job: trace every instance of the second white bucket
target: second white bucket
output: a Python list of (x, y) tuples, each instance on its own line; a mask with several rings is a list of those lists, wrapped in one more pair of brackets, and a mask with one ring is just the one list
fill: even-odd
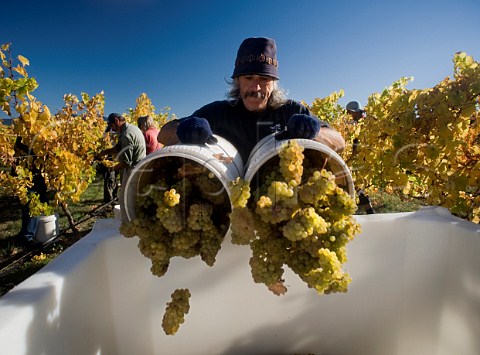
[(215, 135), (218, 143), (205, 145), (178, 144), (170, 146), (166, 146), (150, 154), (135, 167), (126, 183), (123, 204), (124, 202), (127, 220), (131, 221), (136, 218), (136, 213), (137, 197), (142, 192), (142, 188), (147, 185), (152, 183), (158, 179), (158, 173), (154, 167), (164, 158), (171, 157), (193, 161), (200, 164), (214, 174), (218, 178), (230, 196), (229, 182), (239, 177), (243, 177), (244, 171), (244, 165), (241, 156), (233, 145), (228, 141), (222, 137)]
[[(355, 195), (355, 190), (352, 176), (350, 170), (342, 158), (333, 150), (324, 144), (313, 140), (305, 139), (295, 139), (304, 149), (304, 155), (309, 157), (311, 161), (318, 162), (318, 167), (321, 168), (326, 164), (328, 170), (332, 172), (336, 177), (336, 181), (337, 185), (346, 190), (353, 199)], [(272, 134), (259, 141), (253, 149), (245, 166), (245, 180), (251, 183), (262, 166), (272, 159), (278, 159), (279, 150), (283, 144), (290, 140), (276, 140), (274, 135)]]
[(59, 232), (58, 218), (59, 217), (55, 214), (46, 216), (42, 215), (37, 217), (37, 227), (35, 235), (35, 239), (41, 243), (45, 243), (51, 240), (57, 236)]

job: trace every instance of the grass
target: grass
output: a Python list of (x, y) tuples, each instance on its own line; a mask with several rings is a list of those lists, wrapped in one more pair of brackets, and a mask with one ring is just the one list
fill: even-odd
[[(392, 195), (381, 191), (379, 192), (373, 193), (369, 196), (376, 213), (384, 213), (407, 212), (412, 212), (417, 210), (423, 206), (426, 206), (423, 200), (419, 198), (405, 197), (400, 197), (396, 195)], [(361, 214), (361, 211), (358, 211), (358, 214)]]
[(20, 203), (16, 198), (6, 195), (0, 189), (0, 208), (2, 212), (0, 216), (0, 297), (6, 293), (15, 286), (42, 268), (66, 249), (90, 232), (96, 220), (100, 218), (113, 218), (113, 207), (98, 208), (103, 205), (103, 180), (100, 176), (91, 184), (78, 203), (68, 205), (69, 209), (77, 223), (78, 233), (74, 233), (68, 229), (68, 223), (67, 219), (61, 210), (57, 211), (59, 218), (60, 236), (52, 243), (43, 247), (29, 249), (15, 243), (15, 235), (20, 231), (21, 221)]
[[(13, 239), (20, 229), (21, 221), (20, 205), (16, 198), (4, 195), (0, 189), (0, 208), (3, 212), (0, 216), (0, 296), (4, 295), (15, 286), (42, 268), (70, 246), (89, 233), (96, 220), (100, 218), (113, 218), (113, 210), (112, 206), (101, 209), (97, 209), (103, 205), (103, 181), (100, 176), (88, 188), (80, 202), (69, 206), (70, 210), (76, 221), (84, 221), (76, 225), (80, 232), (76, 235), (70, 231), (63, 232), (68, 226), (68, 221), (61, 211), (58, 211), (61, 236), (50, 245), (32, 250), (27, 250), (15, 244)], [(419, 209), (423, 204), (421, 200), (415, 199), (404, 199), (385, 193), (377, 192), (370, 195), (370, 199), (373, 207), (377, 213), (410, 212)], [(366, 214), (360, 208), (356, 214)]]

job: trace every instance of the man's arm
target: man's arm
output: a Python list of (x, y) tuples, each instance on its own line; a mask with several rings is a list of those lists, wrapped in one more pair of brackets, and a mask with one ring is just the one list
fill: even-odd
[(326, 145), (335, 151), (335, 152), (340, 153), (345, 149), (345, 141), (341, 134), (335, 130), (331, 128), (327, 127), (321, 127), (321, 128), (317, 136), (312, 140), (322, 143)]
[(123, 162), (117, 162), (119, 163), (115, 165), (109, 170), (116, 171), (120, 171), (122, 170), (130, 167), (129, 165)]
[(119, 153), (119, 149), (118, 145), (116, 145), (111, 148), (103, 150), (97, 154), (97, 158), (99, 158), (105, 156), (111, 155), (115, 155)]
[(161, 128), (157, 137), (158, 142), (159, 142), (165, 146), (177, 144), (179, 140), (176, 133), (177, 127), (180, 122), (179, 120), (174, 120), (167, 123), (163, 126)]

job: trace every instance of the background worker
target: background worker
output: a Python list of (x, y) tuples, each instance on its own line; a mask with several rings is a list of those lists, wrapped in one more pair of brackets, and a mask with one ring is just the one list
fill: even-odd
[(118, 113), (112, 113), (108, 116), (107, 123), (107, 131), (112, 130), (118, 134), (117, 144), (111, 148), (102, 151), (98, 154), (98, 158), (106, 155), (110, 155), (114, 156), (118, 163), (109, 169), (115, 171), (120, 171), (120, 175), (121, 185), (118, 194), (122, 216), (122, 220), (126, 220), (125, 207), (123, 201), (124, 192), (126, 183), (131, 172), (138, 162), (145, 158), (146, 154), (146, 146), (144, 137), (142, 132), (136, 125), (127, 123), (125, 117)]
[[(15, 152), (15, 161), (11, 172), (13, 176), (17, 175), (15, 168), (15, 166), (25, 164), (32, 174), (32, 186), (28, 188), (28, 193), (38, 195), (39, 201), (43, 203), (49, 203), (48, 189), (44, 178), (40, 170), (35, 163), (36, 158), (35, 154), (31, 148), (22, 142), (22, 137), (18, 136), (15, 142), (14, 148)], [(38, 217), (30, 215), (30, 201), (21, 205), (21, 212), (22, 222), (20, 232), (16, 235), (15, 240), (16, 244), (27, 247), (34, 246), (37, 242), (35, 238), (38, 222)]]
[[(346, 106), (346, 110), (348, 114), (352, 117), (354, 124), (360, 120), (366, 117), (366, 112), (358, 101), (350, 101)], [(367, 214), (374, 214), (375, 212), (372, 206), (370, 199), (368, 195), (364, 193), (363, 189), (357, 190), (357, 194), (359, 198), (358, 207), (364, 209)], [(358, 138), (354, 138), (353, 143), (352, 151), (352, 155), (357, 154), (359, 146), (359, 142)]]
[(159, 129), (155, 125), (153, 118), (149, 115), (145, 116), (142, 116), (137, 119), (137, 124), (143, 134), (145, 139), (146, 149), (146, 156), (153, 152), (163, 147), (163, 146), (157, 139), (159, 133)]

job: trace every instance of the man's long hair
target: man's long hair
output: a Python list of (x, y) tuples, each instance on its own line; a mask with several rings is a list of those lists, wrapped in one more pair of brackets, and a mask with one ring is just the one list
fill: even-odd
[[(277, 80), (274, 80), (273, 85), (273, 89), (270, 96), (268, 100), (267, 107), (274, 109), (279, 107), (283, 105), (287, 100), (286, 94), (284, 90), (280, 86)], [(236, 105), (241, 99), (240, 88), (238, 81), (234, 79), (226, 82), (230, 85), (230, 88), (226, 95), (232, 104), (232, 105)]]

